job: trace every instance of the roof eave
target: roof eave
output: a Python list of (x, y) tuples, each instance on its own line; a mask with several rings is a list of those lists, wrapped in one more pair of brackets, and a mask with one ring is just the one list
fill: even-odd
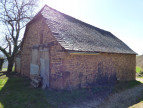
[(89, 54), (94, 55), (92, 54), (97, 55), (103, 53), (116, 54), (125, 54), (134, 55), (138, 55), (138, 54), (134, 52), (132, 53), (122, 53), (118, 52), (120, 53), (116, 52), (108, 52), (94, 51), (78, 51), (72, 50), (68, 50), (67, 49), (68, 53), (73, 54), (87, 54), (91, 55)]

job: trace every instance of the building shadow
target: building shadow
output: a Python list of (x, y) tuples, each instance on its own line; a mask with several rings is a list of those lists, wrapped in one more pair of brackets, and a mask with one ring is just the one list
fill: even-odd
[[(0, 100), (1, 106), (2, 104), (4, 108), (35, 108), (37, 107), (32, 105), (36, 103), (37, 103), (37, 105), (44, 101), (43, 105), (47, 102), (43, 100), (40, 101), (41, 97), (45, 97), (43, 96), (43, 92), (40, 87), (36, 89), (31, 87), (29, 83), (29, 80), (18, 76), (16, 75), (10, 75), (9, 74), (8, 79), (4, 86), (0, 91)], [(134, 81), (126, 88), (128, 89), (123, 89), (123, 91), (119, 92), (117, 91), (117, 94), (114, 98), (113, 96), (111, 100), (109, 100), (109, 104), (111, 104), (112, 108), (126, 108), (138, 103), (141, 101), (143, 101), (143, 84), (138, 81)], [(110, 87), (108, 86), (104, 83), (103, 83), (101, 84), (95, 84), (94, 88), (89, 88), (91, 89), (87, 91), (96, 92), (94, 96), (95, 96), (94, 98), (98, 97), (100, 95), (107, 94), (105, 93), (102, 92), (106, 92), (107, 88), (111, 91)], [(103, 101), (99, 107), (100, 108), (104, 108), (104, 105), (108, 108), (108, 106), (104, 104), (106, 103), (106, 100), (110, 99), (111, 95), (107, 95), (105, 101)], [(57, 96), (53, 95), (59, 93), (59, 91), (52, 91), (50, 90), (53, 94), (52, 96), (56, 96), (51, 98), (57, 99), (56, 98)], [(116, 83), (112, 89), (113, 91), (114, 89), (115, 86), (116, 89), (120, 89), (121, 86), (117, 87), (116, 88), (117, 83)], [(42, 108), (54, 108), (49, 105), (45, 104), (46, 106)], [(123, 86), (126, 86), (127, 82), (123, 83), (120, 84)], [(69, 95), (66, 93), (72, 93), (72, 91), (69, 92), (63, 92), (67, 94), (65, 96)], [(124, 92), (125, 90), (125, 93), (120, 95), (121, 92)], [(132, 85), (134, 85), (134, 87), (128, 88)], [(46, 95), (50, 95), (48, 91)], [(48, 96), (44, 96), (48, 98), (46, 100), (48, 99), (49, 100)], [(65, 100), (65, 104), (66, 102), (68, 98), (66, 99)], [(75, 94), (78, 96), (80, 96), (79, 94)], [(115, 97), (118, 97), (117, 100)], [(104, 88), (102, 85), (104, 84)], [(71, 97), (73, 98), (73, 94)], [(111, 94), (112, 92), (112, 91), (110, 92)], [(139, 92), (138, 93), (138, 94), (135, 93)], [(94, 106), (90, 107), (92, 108)], [(83, 92), (78, 92), (81, 93)], [(1, 81), (0, 83), (2, 83)], [(82, 94), (80, 95), (82, 96)], [(61, 98), (60, 96), (59, 98)], [(39, 108), (38, 106), (37, 108)]]
[[(21, 76), (17, 73), (6, 74), (7, 77), (3, 76), (0, 77), (1, 78), (4, 79), (4, 78), (8, 78), (7, 82), (5, 84), (1, 90), (0, 91), (0, 102), (2, 106), (0, 106), (0, 108), (2, 107), (3, 108), (53, 108), (49, 102), (48, 103), (47, 98), (45, 94), (45, 91), (40, 88), (35, 88), (30, 85), (30, 81), (27, 77), (23, 77)], [(4, 84), (4, 82), (1, 83), (0, 81), (0, 84)], [(0, 79), (0, 80), (1, 81), (3, 80)]]
[[(8, 74), (4, 72), (0, 72), (1, 73), (0, 76), (1, 76), (0, 79), (1, 83), (0, 81), (0, 86), (4, 84), (4, 85), (0, 90), (0, 108), (26, 108), (30, 108), (30, 104), (23, 102), (27, 99), (28, 101), (28, 96), (26, 96), (29, 94), (27, 90), (27, 95), (26, 94), (26, 90), (24, 90), (24, 86), (28, 86), (29, 84), (30, 83), (26, 80), (24, 80), (25, 78), (20, 77), (16, 75), (14, 74), (16, 73)], [(22, 104), (22, 107), (21, 106)]]
[[(115, 85), (115, 90), (112, 90), (115, 92), (105, 100), (103, 104), (99, 105), (99, 108), (105, 108), (103, 107), (110, 108), (126, 108), (131, 107), (136, 104), (142, 101), (143, 101), (143, 84), (141, 82), (137, 81), (133, 81), (129, 82), (121, 82), (121, 86), (120, 84), (119, 87), (116, 87)], [(127, 84), (128, 83), (130, 84)], [(121, 90), (118, 90), (119, 89)]]

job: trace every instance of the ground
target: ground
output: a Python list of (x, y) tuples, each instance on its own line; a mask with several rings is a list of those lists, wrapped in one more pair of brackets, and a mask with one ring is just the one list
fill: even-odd
[(122, 83), (117, 82), (116, 84), (108, 84), (100, 86), (101, 85), (96, 85), (96, 87), (84, 89), (75, 90), (71, 91), (61, 91), (53, 90), (49, 89), (43, 90), (40, 88), (34, 89), (30, 84), (30, 80), (24, 77), (22, 77), (15, 73), (9, 74), (11, 75), (6, 75), (5, 72), (0, 72), (0, 108), (58, 108), (56, 107), (65, 108), (93, 108), (98, 106), (100, 108), (118, 108), (118, 106), (124, 108), (128, 107), (133, 108), (138, 108), (143, 105), (143, 84), (139, 81), (143, 81), (143, 78), (137, 78), (138, 81), (122, 82)]
[(132, 108), (140, 108), (138, 107), (141, 106), (142, 106), (142, 107), (140, 107), (141, 108), (143, 108), (143, 107), (142, 105), (143, 105), (142, 101), (143, 99), (143, 84), (139, 85), (136, 87), (123, 91), (119, 93), (116, 93), (110, 96), (110, 98), (109, 96), (107, 100), (105, 100), (103, 104), (98, 107), (101, 108), (106, 108), (104, 107), (109, 108), (129, 108), (127, 107)]
[(29, 81), (28, 79), (23, 77), (19, 77), (18, 75), (5, 75), (5, 72), (0, 72), (0, 108), (52, 108), (52, 105), (48, 103), (47, 98), (44, 93), (40, 88), (36, 89), (32, 88), (29, 83)]

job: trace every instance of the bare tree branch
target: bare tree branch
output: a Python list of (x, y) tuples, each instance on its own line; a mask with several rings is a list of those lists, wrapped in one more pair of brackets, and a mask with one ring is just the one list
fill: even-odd
[(0, 46), (0, 50), (4, 53), (7, 58), (9, 58), (10, 55), (8, 53), (5, 49)]
[(6, 38), (5, 36), (7, 43), (8, 41), (9, 51), (10, 56), (11, 54), (11, 44), (10, 39), (6, 34)]
[(0, 23), (2, 23), (5, 27), (3, 32), (6, 32), (4, 33), (6, 44), (5, 46), (0, 46), (0, 51), (2, 51), (5, 55), (7, 57), (8, 61), (11, 66), (13, 65), (15, 55), (16, 55), (21, 45), (20, 36), (21, 31), (25, 26), (28, 21), (33, 17), (33, 11), (36, 6), (37, 6), (38, 0), (0, 0)]

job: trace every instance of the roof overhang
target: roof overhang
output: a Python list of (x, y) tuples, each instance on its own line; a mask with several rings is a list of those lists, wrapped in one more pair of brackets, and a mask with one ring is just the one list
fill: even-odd
[(68, 51), (68, 53), (70, 53), (72, 55), (100, 55), (100, 53), (98, 52), (89, 52), (77, 51)]

